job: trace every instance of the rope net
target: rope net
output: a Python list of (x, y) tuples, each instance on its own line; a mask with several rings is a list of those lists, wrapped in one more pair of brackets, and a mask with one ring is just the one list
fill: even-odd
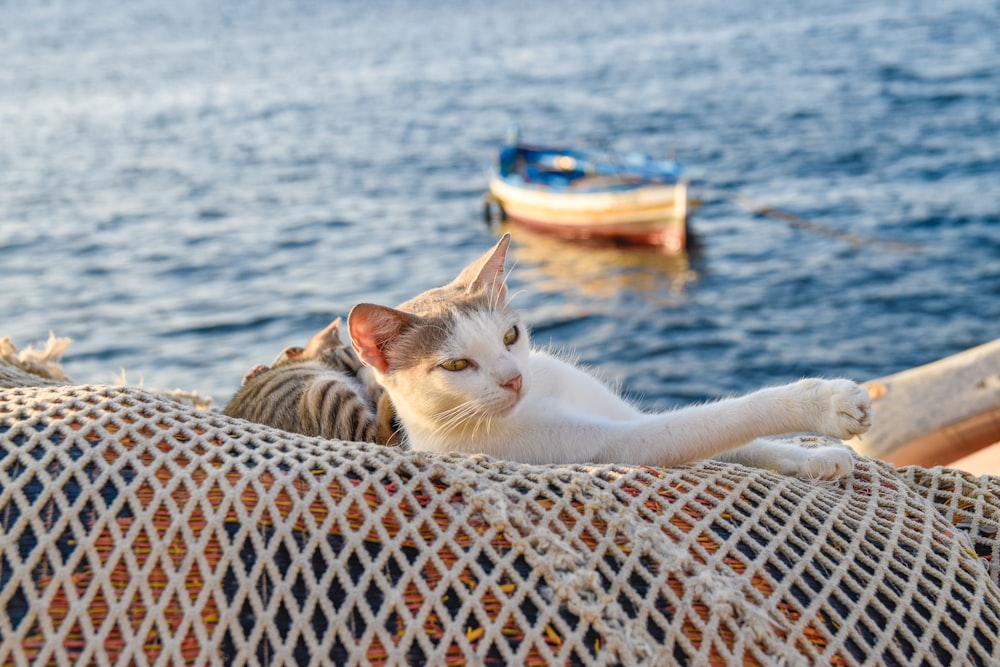
[(651, 664), (770, 665), (987, 665), (997, 656), (1000, 621), (997, 478), (975, 478), (954, 470), (897, 469), (863, 458), (846, 482), (818, 484), (715, 461), (668, 469), (614, 466), (530, 466), (484, 458), (431, 455), (372, 445), (303, 437), (205, 411), (154, 393), (127, 387), (43, 385), (6, 367), (0, 404), (0, 664), (436, 665)]

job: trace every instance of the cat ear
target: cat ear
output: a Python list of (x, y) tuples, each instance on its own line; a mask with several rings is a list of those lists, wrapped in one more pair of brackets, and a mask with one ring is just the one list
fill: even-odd
[(308, 359), (313, 359), (318, 357), (320, 353), (324, 350), (343, 347), (343, 343), (339, 335), (342, 319), (339, 316), (326, 327), (323, 330), (311, 337), (306, 347), (299, 356)]
[(506, 296), (506, 287), (504, 283), (504, 269), (506, 253), (509, 247), (511, 238), (509, 233), (505, 233), (494, 247), (477, 260), (467, 266), (452, 284), (463, 286), (470, 292), (485, 290), (496, 295), (498, 301), (504, 301)]
[(382, 373), (386, 373), (389, 365), (386, 350), (404, 331), (414, 324), (416, 317), (407, 313), (390, 308), (373, 304), (363, 303), (355, 306), (348, 315), (348, 325), (353, 347), (362, 361)]

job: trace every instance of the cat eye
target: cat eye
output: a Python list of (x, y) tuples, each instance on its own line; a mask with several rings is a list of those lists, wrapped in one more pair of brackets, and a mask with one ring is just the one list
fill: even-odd
[(460, 371), (465, 369), (470, 365), (467, 359), (453, 359), (440, 364), (441, 367), (449, 371)]
[(503, 338), (504, 344), (508, 346), (511, 345), (517, 341), (519, 336), (519, 331), (516, 325), (510, 328), (505, 334)]

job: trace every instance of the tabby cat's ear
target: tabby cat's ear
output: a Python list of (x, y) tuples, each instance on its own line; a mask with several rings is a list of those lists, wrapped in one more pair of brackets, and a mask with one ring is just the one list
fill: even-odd
[(496, 296), (498, 302), (504, 302), (506, 295), (506, 287), (504, 283), (504, 269), (506, 253), (509, 247), (511, 238), (509, 233), (505, 233), (492, 249), (466, 267), (452, 284), (463, 286), (470, 292), (485, 290)]
[(339, 331), (342, 321), (340, 317), (337, 317), (323, 330), (312, 336), (303, 352), (299, 355), (307, 359), (314, 359), (318, 357), (322, 351), (339, 347), (343, 347), (343, 343), (339, 335)]
[(390, 308), (373, 304), (364, 303), (354, 306), (348, 317), (348, 325), (353, 347), (362, 361), (382, 373), (386, 373), (389, 366), (387, 350), (396, 339), (416, 321), (415, 316)]

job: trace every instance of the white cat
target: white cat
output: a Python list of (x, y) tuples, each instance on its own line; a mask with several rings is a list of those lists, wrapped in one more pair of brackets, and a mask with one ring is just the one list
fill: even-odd
[(805, 379), (789, 385), (763, 389), (747, 395), (659, 414), (642, 413), (586, 371), (530, 346), (528, 327), (507, 303), (503, 267), (510, 240), (506, 234), (493, 249), (465, 268), (451, 284), (425, 292), (395, 308), (359, 303), (348, 316), (353, 347), (388, 393), (403, 425), (411, 449), (428, 451), (478, 453), (528, 463), (614, 463), (671, 466), (713, 457), (809, 478), (834, 479), (850, 474), (854, 455), (838, 445), (807, 449), (790, 442), (760, 439), (783, 434), (809, 432), (844, 439), (866, 432), (870, 425), (870, 399), (865, 389), (848, 380)]

